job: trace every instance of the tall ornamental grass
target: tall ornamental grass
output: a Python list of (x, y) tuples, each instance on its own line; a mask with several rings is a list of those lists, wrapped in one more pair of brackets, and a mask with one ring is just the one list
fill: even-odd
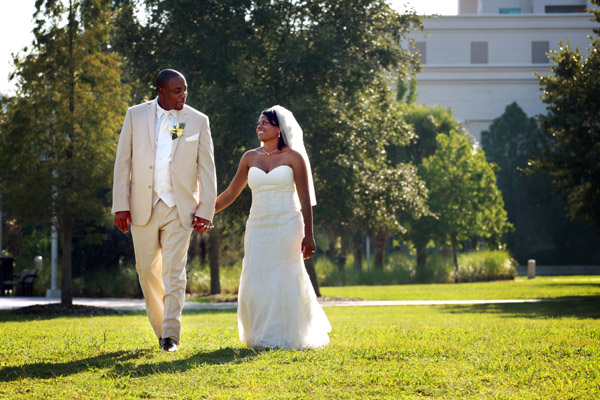
[[(193, 263), (188, 265), (188, 276), (187, 289), (190, 294), (210, 294), (210, 268), (205, 264), (197, 263)], [(237, 294), (242, 267), (241, 262), (230, 266), (221, 267), (219, 272), (221, 292), (225, 294)]]
[[(362, 269), (357, 271), (353, 267), (354, 261), (351, 255), (342, 265), (324, 257), (319, 257), (316, 261), (316, 268), (319, 281), (322, 286), (371, 285), (389, 285), (419, 283), (449, 283), (455, 280), (455, 268), (451, 258), (437, 252), (429, 255), (424, 266), (417, 268), (415, 258), (399, 253), (394, 253), (388, 256), (385, 264), (382, 269), (376, 269), (371, 261), (368, 265), (363, 262)], [(458, 278), (460, 282), (488, 281), (514, 279), (516, 275), (516, 263), (507, 251), (501, 250), (464, 252), (458, 256)]]
[[(354, 270), (354, 261), (351, 255), (341, 264), (324, 256), (316, 257), (316, 268), (319, 284), (323, 286), (378, 285), (391, 285), (421, 283), (447, 283), (454, 282), (454, 266), (451, 258), (438, 252), (428, 255), (427, 262), (424, 266), (418, 269), (414, 258), (398, 252), (388, 256), (382, 269), (375, 269), (372, 261), (368, 264), (364, 261), (361, 270)], [(141, 297), (135, 265), (126, 264), (110, 269), (98, 269), (73, 280), (73, 292), (75, 297)], [(470, 282), (514, 279), (516, 275), (516, 263), (507, 251), (498, 250), (494, 251), (478, 251), (463, 253), (458, 256), (459, 267), (458, 276), (460, 282)], [(210, 293), (210, 270), (207, 264), (196, 261), (188, 264), (188, 275), (187, 292), (196, 295), (205, 295)], [(221, 267), (219, 272), (220, 278), (221, 294), (237, 295), (242, 266), (240, 261)], [(49, 270), (45, 268), (36, 282), (34, 295), (42, 296), (50, 281)]]
[(463, 282), (489, 281), (498, 280), (507, 280), (514, 279), (516, 275), (516, 261), (512, 259), (507, 251), (501, 250), (492, 251), (489, 250), (485, 251), (472, 252), (461, 254), (458, 260), (459, 264), (458, 275), (458, 281)]

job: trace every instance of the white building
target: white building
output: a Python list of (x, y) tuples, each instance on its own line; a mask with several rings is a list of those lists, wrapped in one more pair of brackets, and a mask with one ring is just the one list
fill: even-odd
[(590, 42), (588, 37), (597, 26), (585, 9), (593, 7), (589, 1), (581, 0), (459, 0), (458, 15), (424, 19), (424, 31), (411, 33), (417, 49), (421, 54), (422, 70), (417, 76), (418, 102), (432, 106), (439, 105), (452, 108), (454, 117), (463, 122), (469, 132), (479, 139), (481, 131), (487, 129), (492, 121), (502, 114), (506, 105), (516, 101), (529, 116), (545, 113), (545, 106), (540, 98), (541, 92), (538, 79), (535, 74), (545, 75), (551, 70), (547, 52), (559, 48), (559, 42), (568, 40), (572, 48), (578, 47), (585, 55)]

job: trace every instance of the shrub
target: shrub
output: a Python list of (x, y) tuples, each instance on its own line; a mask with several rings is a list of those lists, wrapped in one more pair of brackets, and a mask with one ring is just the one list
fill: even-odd
[[(415, 258), (396, 252), (388, 256), (383, 269), (367, 268), (363, 262), (363, 269), (359, 271), (353, 270), (353, 260), (351, 255), (346, 261), (342, 268), (326, 257), (317, 258), (315, 265), (319, 282), (323, 286), (370, 285), (383, 285), (421, 283), (449, 283), (454, 282), (454, 267), (452, 259), (438, 252), (433, 252), (428, 255), (425, 265), (417, 270)], [(475, 251), (461, 254), (458, 257), (459, 268), (458, 273), (459, 282), (487, 281), (494, 280), (513, 279), (516, 275), (516, 263), (507, 251)]]
[(343, 271), (340, 271), (339, 267), (330, 259), (326, 257), (317, 257), (315, 261), (315, 269), (317, 274), (317, 278), (320, 285), (325, 286), (343, 286), (345, 281), (344, 276), (347, 269), (349, 263), (347, 259)]
[(496, 250), (492, 251), (488, 250), (486, 251), (480, 251), (461, 254), (458, 258), (459, 269), (458, 270), (458, 281), (463, 282), (487, 281), (498, 280), (505, 280), (514, 279), (516, 275), (516, 262), (506, 250)]
[(73, 279), (73, 295), (77, 297), (137, 297), (141, 295), (139, 288), (137, 273), (133, 264), (125, 264), (112, 268), (101, 268), (94, 270), (87, 274)]
[(414, 270), (414, 263), (412, 259), (400, 253), (393, 253), (388, 259), (383, 269), (375, 269), (372, 265), (367, 269), (363, 262), (363, 269), (356, 271), (353, 268), (354, 261), (352, 256), (348, 257), (342, 269), (339, 268), (337, 264), (325, 257), (318, 257), (315, 264), (320, 285), (325, 286), (368, 285), (404, 284), (413, 282)]
[[(194, 294), (210, 294), (210, 269), (208, 265), (198, 262), (188, 264), (188, 273), (187, 292)], [(242, 263), (240, 262), (231, 266), (221, 266), (219, 272), (220, 284), (222, 293), (237, 294), (238, 290), (242, 267)]]
[(415, 282), (420, 283), (449, 283), (454, 281), (453, 274), (454, 266), (451, 258), (443, 255), (443, 253), (435, 252), (428, 255), (425, 265), (418, 269), (415, 275)]

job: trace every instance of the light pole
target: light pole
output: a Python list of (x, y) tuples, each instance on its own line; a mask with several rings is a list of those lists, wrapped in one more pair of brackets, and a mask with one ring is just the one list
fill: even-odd
[[(61, 298), (61, 290), (57, 288), (57, 281), (58, 267), (57, 263), (58, 257), (58, 234), (56, 226), (57, 224), (57, 220), (56, 213), (54, 205), (55, 200), (57, 196), (56, 186), (54, 186), (52, 195), (53, 203), (52, 211), (53, 215), (52, 217), (51, 236), (51, 288), (46, 290), (46, 298)], [(53, 173), (56, 178), (56, 170)]]

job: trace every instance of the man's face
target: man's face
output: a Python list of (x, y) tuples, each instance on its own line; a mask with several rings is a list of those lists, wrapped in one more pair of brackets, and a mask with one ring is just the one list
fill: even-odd
[(177, 110), (181, 110), (185, 103), (187, 95), (187, 84), (185, 78), (177, 76), (170, 79), (166, 85), (158, 88), (160, 106), (165, 110), (169, 110), (173, 109)]

